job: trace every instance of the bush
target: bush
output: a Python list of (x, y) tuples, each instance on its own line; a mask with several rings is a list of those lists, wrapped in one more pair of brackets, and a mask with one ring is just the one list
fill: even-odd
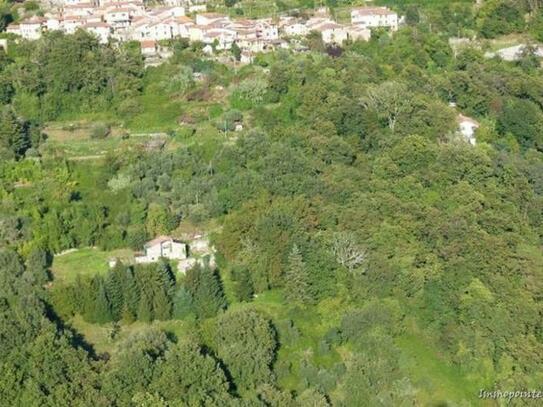
[(142, 112), (142, 107), (136, 99), (130, 98), (124, 100), (119, 104), (118, 111), (119, 115), (124, 118), (131, 118)]
[(90, 135), (91, 139), (103, 139), (107, 137), (110, 133), (111, 130), (110, 127), (103, 123), (97, 123), (91, 128), (91, 132)]
[(215, 121), (215, 125), (218, 130), (225, 131), (231, 131), (235, 130), (235, 125), (243, 120), (243, 116), (241, 112), (237, 110), (230, 110), (223, 115), (223, 117)]

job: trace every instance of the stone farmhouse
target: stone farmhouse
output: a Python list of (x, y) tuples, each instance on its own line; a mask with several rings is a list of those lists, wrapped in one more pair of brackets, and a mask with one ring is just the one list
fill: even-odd
[(135, 263), (152, 263), (157, 261), (161, 258), (164, 258), (172, 260), (182, 260), (188, 258), (188, 249), (186, 244), (175, 239), (169, 236), (160, 236), (148, 242), (144, 246), (144, 253), (141, 255), (135, 256)]
[(162, 258), (177, 261), (177, 267), (178, 271), (183, 273), (198, 264), (202, 266), (216, 267), (215, 256), (215, 249), (211, 246), (208, 238), (204, 235), (200, 233), (196, 233), (184, 236), (182, 241), (169, 236), (159, 236), (144, 245), (144, 251), (134, 256), (133, 262), (130, 258), (121, 259), (119, 258), (109, 258), (108, 263), (110, 268), (114, 268), (119, 261), (126, 263), (147, 264), (158, 262)]

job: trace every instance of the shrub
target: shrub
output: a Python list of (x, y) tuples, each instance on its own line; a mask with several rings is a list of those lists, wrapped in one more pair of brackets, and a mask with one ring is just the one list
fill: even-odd
[(110, 133), (110, 127), (103, 123), (96, 123), (91, 129), (90, 137), (93, 139), (103, 139), (107, 137)]

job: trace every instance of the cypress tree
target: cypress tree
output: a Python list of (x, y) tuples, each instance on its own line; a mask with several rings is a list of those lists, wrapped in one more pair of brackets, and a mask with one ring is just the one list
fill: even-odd
[(296, 244), (294, 245), (288, 257), (288, 264), (285, 276), (285, 297), (287, 300), (305, 304), (310, 303), (313, 299), (312, 293), (306, 266), (304, 262), (300, 251)]
[(96, 286), (97, 287), (96, 294), (93, 306), (92, 318), (92, 322), (103, 323), (112, 321), (111, 309), (103, 279), (101, 277), (97, 277), (97, 281)]
[(242, 268), (236, 272), (237, 283), (236, 290), (237, 297), (239, 301), (249, 301), (253, 300), (254, 290), (253, 284), (249, 270), (246, 268)]
[(143, 289), (140, 296), (137, 314), (137, 319), (144, 322), (149, 322), (153, 319), (151, 297), (150, 293), (145, 289)]
[(79, 294), (74, 298), (74, 308), (76, 312), (82, 314), (83, 318), (87, 320), (91, 319), (91, 315), (93, 306), (94, 298), (94, 289), (93, 282), (84, 281), (78, 273), (74, 285), (74, 291)]
[(173, 315), (172, 315), (174, 319), (183, 319), (194, 313), (193, 312), (193, 303), (191, 295), (188, 290), (184, 287), (180, 287), (177, 291), (174, 297), (173, 302)]
[(185, 282), (186, 286), (192, 297), (195, 311), (199, 318), (207, 318), (216, 315), (219, 310), (226, 308), (226, 300), (219, 277), (215, 272), (208, 267), (203, 268), (198, 265), (192, 269), (187, 271)]
[(11, 109), (4, 109), (4, 111), (0, 112), (0, 147), (2, 147), (9, 151), (17, 157), (23, 156), (25, 152), (31, 145), (31, 143), (27, 124), (20, 121)]
[(174, 281), (169, 264), (166, 262), (160, 262), (157, 266), (150, 269), (146, 276), (148, 280), (148, 286), (151, 296), (153, 315), (155, 319), (164, 320), (171, 318), (172, 304), (171, 296), (173, 296), (174, 286)]
[(48, 254), (45, 250), (39, 249), (33, 249), (29, 254), (26, 261), (26, 269), (25, 273), (27, 278), (32, 282), (39, 285), (42, 285), (50, 281), (50, 275), (48, 269)]
[(122, 317), (124, 321), (130, 322), (136, 319), (138, 312), (139, 303), (140, 297), (138, 286), (134, 276), (132, 268), (125, 268), (125, 274), (123, 280), (123, 304)]
[(112, 317), (116, 322), (121, 318), (124, 304), (123, 297), (123, 280), (125, 273), (125, 267), (118, 261), (113, 269), (109, 271), (106, 277), (105, 283), (107, 295), (111, 306), (111, 311)]
[(167, 261), (163, 260), (158, 265), (156, 270), (156, 274), (162, 286), (170, 298), (174, 296), (173, 295), (175, 290), (175, 277), (171, 269), (170, 265)]
[(153, 310), (154, 318), (160, 320), (166, 320), (171, 318), (172, 304), (165, 290), (161, 288), (161, 290), (154, 292), (153, 299)]

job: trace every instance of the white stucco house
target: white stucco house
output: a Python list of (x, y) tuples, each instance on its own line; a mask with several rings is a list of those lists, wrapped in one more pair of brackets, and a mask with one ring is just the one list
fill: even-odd
[(203, 13), (201, 14), (197, 14), (196, 17), (196, 25), (200, 25), (205, 26), (209, 25), (216, 24), (222, 21), (227, 20), (227, 16), (222, 14), (214, 13)]
[(349, 36), (353, 41), (357, 40), (368, 41), (371, 39), (371, 30), (367, 28), (360, 26), (349, 26), (348, 29)]
[(135, 263), (150, 263), (158, 261), (160, 258), (164, 258), (172, 260), (183, 260), (187, 258), (187, 245), (169, 236), (160, 236), (148, 242), (144, 246), (144, 254), (135, 257)]
[(19, 25), (19, 35), (26, 39), (31, 40), (36, 40), (40, 38), (46, 26), (46, 18), (35, 16), (28, 19), (21, 21)]
[(367, 28), (374, 28), (381, 27), (388, 28), (392, 31), (396, 31), (398, 28), (399, 19), (397, 14), (386, 7), (363, 7), (354, 9), (351, 12), (351, 23), (354, 25), (361, 25)]
[(348, 32), (345, 27), (341, 25), (334, 22), (329, 22), (319, 26), (316, 30), (321, 32), (322, 38), (324, 43), (328, 44), (332, 44), (332, 43), (341, 45), (345, 41), (349, 38)]
[(97, 23), (89, 23), (82, 26), (82, 28), (93, 34), (98, 38), (100, 43), (105, 44), (109, 41), (109, 39), (112, 34), (112, 29), (107, 23), (99, 22)]
[(476, 144), (475, 132), (481, 125), (475, 120), (469, 117), (459, 114), (457, 117), (459, 127), (459, 131), (466, 141), (467, 141), (472, 145)]

